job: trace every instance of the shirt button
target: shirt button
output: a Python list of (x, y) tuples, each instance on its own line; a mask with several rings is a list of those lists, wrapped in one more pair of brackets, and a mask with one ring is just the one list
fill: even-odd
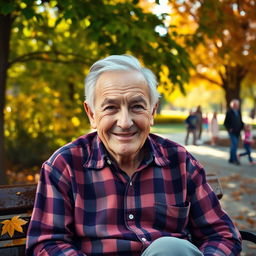
[(131, 180), (129, 184), (131, 187), (133, 184)]
[(147, 240), (147, 239), (143, 237), (142, 240), (144, 242), (148, 241)]
[(129, 214), (129, 216), (128, 216), (130, 220), (134, 219), (134, 215), (133, 214)]

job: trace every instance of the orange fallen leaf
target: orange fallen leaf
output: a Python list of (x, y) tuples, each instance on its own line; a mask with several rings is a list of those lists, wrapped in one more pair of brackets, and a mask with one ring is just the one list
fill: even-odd
[(23, 228), (21, 226), (26, 224), (28, 222), (22, 219), (18, 217), (21, 217), (19, 216), (15, 216), (10, 220), (5, 220), (0, 223), (3, 224), (1, 235), (1, 236), (5, 234), (6, 233), (8, 233), (10, 237), (13, 237), (15, 230), (22, 233), (23, 232)]
[(251, 226), (254, 226), (256, 222), (253, 218), (247, 217), (246, 220)]
[(242, 215), (240, 215), (232, 217), (237, 220), (244, 220), (246, 218)]

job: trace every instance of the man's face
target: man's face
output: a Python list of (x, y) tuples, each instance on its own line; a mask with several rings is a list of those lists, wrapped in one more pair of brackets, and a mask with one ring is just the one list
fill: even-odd
[(123, 157), (137, 157), (150, 131), (150, 125), (153, 125), (153, 117), (154, 111), (151, 110), (150, 99), (150, 92), (143, 75), (136, 71), (113, 71), (103, 73), (99, 78), (96, 84), (95, 95), (95, 100), (94, 104), (95, 108), (94, 114), (86, 103), (85, 108), (93, 128), (97, 129), (99, 137), (100, 137), (109, 153), (116, 159)]
[(234, 101), (232, 105), (232, 108), (236, 110), (238, 110), (240, 106), (240, 105), (239, 101)]

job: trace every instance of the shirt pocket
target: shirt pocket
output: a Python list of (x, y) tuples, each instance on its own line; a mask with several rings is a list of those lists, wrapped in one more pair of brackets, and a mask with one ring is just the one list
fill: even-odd
[(188, 223), (189, 212), (190, 208), (190, 203), (186, 202), (181, 206), (182, 205), (168, 205), (161, 203), (156, 202), (155, 205), (155, 219), (154, 228), (158, 229), (162, 231), (173, 233), (180, 233), (178, 234), (184, 233), (186, 227)]

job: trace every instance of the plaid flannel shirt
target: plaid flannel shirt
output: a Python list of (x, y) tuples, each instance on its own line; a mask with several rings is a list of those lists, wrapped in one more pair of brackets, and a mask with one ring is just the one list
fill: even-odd
[(217, 198), (206, 181), (204, 169), (183, 147), (169, 140), (150, 134), (144, 145), (146, 156), (139, 167), (131, 177), (121, 170), (110, 158), (103, 144), (95, 132), (81, 137), (58, 150), (43, 164), (33, 212), (28, 232), (27, 247), (27, 255), (67, 255), (89, 255), (134, 256), (140, 255), (149, 244), (156, 239), (163, 236), (171, 236), (183, 239), (189, 239), (207, 256), (239, 255), (241, 248), (241, 241), (239, 233), (226, 213), (222, 210)]

